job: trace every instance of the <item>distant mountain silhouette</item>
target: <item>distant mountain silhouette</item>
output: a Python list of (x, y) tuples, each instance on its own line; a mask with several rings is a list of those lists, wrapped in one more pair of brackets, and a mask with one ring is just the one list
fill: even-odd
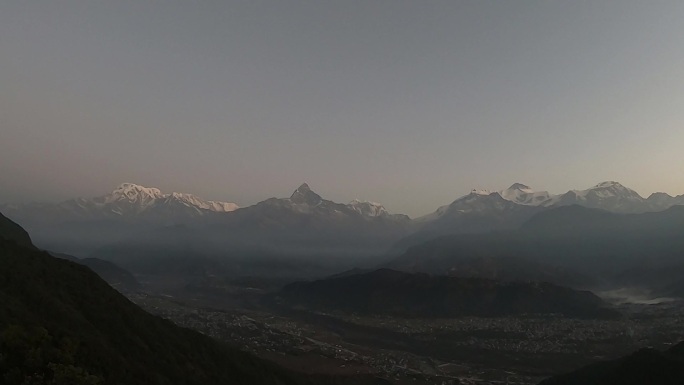
[[(684, 195), (675, 197), (662, 193), (654, 193), (646, 200), (633, 190), (613, 181), (603, 182), (584, 190), (572, 190), (560, 195), (552, 195), (545, 191), (537, 191), (522, 183), (515, 183), (506, 189), (495, 192), (476, 189), (429, 214), (412, 220), (405, 215), (391, 214), (379, 203), (355, 200), (347, 204), (334, 202), (319, 195), (306, 183), (301, 184), (288, 198), (270, 198), (251, 206), (240, 208), (229, 202), (206, 201), (190, 194), (180, 193), (165, 194), (158, 189), (127, 183), (122, 184), (108, 194), (94, 198), (79, 198), (57, 203), (35, 203), (12, 205), (0, 205), (0, 211), (29, 230), (36, 246), (83, 257), (103, 247), (124, 243), (151, 246), (175, 246), (178, 234), (184, 231), (183, 240), (191, 243), (194, 250), (209, 253), (230, 249), (233, 254), (249, 255), (278, 252), (287, 255), (399, 255), (411, 247), (442, 236), (462, 234), (482, 234), (516, 230), (538, 214), (567, 206), (592, 208), (613, 213), (643, 213), (665, 210), (678, 204), (684, 204)], [(599, 220), (594, 225), (585, 227), (584, 234), (599, 226)], [(573, 225), (568, 221), (566, 229)]]
[[(683, 264), (684, 239), (681, 235), (684, 228), (684, 206), (674, 206), (662, 212), (635, 214), (619, 214), (573, 205), (548, 210), (537, 214), (517, 230), (485, 234), (444, 236), (415, 246), (386, 264), (387, 267), (407, 271), (458, 275), (465, 270), (478, 271), (473, 268), (472, 261), (491, 261), (501, 276), (518, 276), (519, 279), (538, 279), (546, 275), (542, 280), (582, 287), (581, 276), (593, 276), (592, 280), (605, 272), (613, 274), (626, 269), (643, 265), (647, 260), (651, 268)], [(486, 276), (482, 269), (478, 276)], [(508, 258), (514, 258), (516, 262), (512, 263)], [(527, 275), (522, 273), (527, 268)], [(579, 277), (579, 282), (572, 282)]]
[(678, 235), (684, 225), (684, 206), (673, 206), (663, 211), (657, 212), (649, 212), (638, 214), (617, 214), (602, 210), (588, 208), (577, 205), (571, 205), (554, 209), (537, 214), (522, 226), (523, 230), (543, 235), (571, 236), (612, 237), (630, 235), (656, 237)]
[(579, 291), (546, 283), (506, 283), (493, 280), (474, 278), (463, 278), (405, 273), (387, 269), (380, 269), (373, 272), (349, 275), (310, 282), (298, 282), (285, 286), (277, 296), (277, 301), (288, 306), (302, 306), (311, 310), (351, 312), (355, 313), (409, 317), (501, 316), (533, 313), (538, 314), (558, 313), (570, 317), (615, 317), (620, 315), (592, 293)]

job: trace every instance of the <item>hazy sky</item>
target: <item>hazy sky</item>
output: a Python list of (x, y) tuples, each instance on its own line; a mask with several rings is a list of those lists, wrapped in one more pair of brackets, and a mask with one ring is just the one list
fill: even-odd
[(646, 196), (654, 191), (684, 194), (684, 1), (623, 0), (609, 1), (402, 1), (398, 0), (148, 1), (45, 1), (1, 0), (0, 5), (0, 203), (102, 195), (124, 181), (248, 205), (272, 196), (285, 197), (304, 181), (326, 198), (343, 202), (358, 198), (382, 202), (392, 212), (423, 215), (475, 188), (502, 189), (516, 181), (556, 193), (615, 179)]

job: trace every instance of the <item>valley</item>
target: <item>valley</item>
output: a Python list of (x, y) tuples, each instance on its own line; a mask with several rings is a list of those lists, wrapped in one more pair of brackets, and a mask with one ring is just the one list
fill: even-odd
[(684, 1), (607, 0), (603, 1), (317, 1), (295, 0), (225, 1), (176, 1), (0, 0), (0, 381), (0, 385), (684, 385), (684, 107)]
[(235, 294), (194, 296), (177, 290), (173, 295), (134, 294), (128, 295), (134, 302), (152, 313), (171, 320), (178, 325), (191, 328), (294, 370), (309, 372), (365, 373), (383, 377), (396, 383), (457, 384), (535, 384), (552, 375), (562, 373), (592, 362), (615, 358), (645, 346), (664, 348), (684, 338), (684, 303), (680, 301), (658, 305), (624, 304), (617, 306), (623, 317), (609, 320), (583, 319), (570, 319), (557, 315), (531, 315), (502, 317), (412, 318), (377, 316), (364, 316), (342, 312), (308, 311), (264, 304), (259, 298), (266, 295), (253, 296), (239, 307), (234, 306), (241, 296)]
[(596, 362), (615, 359), (646, 347), (663, 350), (684, 339), (684, 299), (681, 288), (684, 212), (676, 199), (658, 198), (662, 207), (653, 207), (636, 193), (614, 182), (605, 182), (585, 191), (578, 190), (559, 196), (534, 191), (519, 183), (497, 193), (475, 190), (427, 216), (415, 219), (390, 213), (380, 204), (355, 200), (346, 205), (325, 200), (304, 183), (287, 198), (271, 198), (252, 206), (240, 208), (130, 184), (123, 184), (111, 194), (90, 200), (69, 201), (55, 206), (12, 206), (9, 214), (37, 230), (35, 239), (5, 217), (6, 234), (30, 247), (51, 248), (53, 257), (86, 266), (146, 312), (203, 334), (238, 351), (306, 378), (333, 378), (352, 382), (362, 378), (392, 384), (509, 384), (530, 385)]

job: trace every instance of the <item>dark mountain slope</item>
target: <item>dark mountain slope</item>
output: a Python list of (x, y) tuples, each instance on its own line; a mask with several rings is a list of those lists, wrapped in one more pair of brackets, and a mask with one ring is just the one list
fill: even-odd
[(8, 241), (1, 241), (0, 246), (0, 333), (1, 339), (0, 376), (6, 384), (21, 384), (31, 378), (31, 384), (198, 384), (285, 384), (344, 383), (344, 379), (318, 381), (291, 373), (241, 352), (229, 348), (193, 331), (177, 327), (171, 323), (144, 312), (113, 289), (86, 267), (53, 257), (46, 253), (28, 249)]
[(684, 383), (684, 341), (665, 352), (661, 352), (653, 349), (642, 349), (628, 356), (615, 360), (593, 364), (571, 373), (552, 377), (541, 382), (540, 385), (664, 385), (680, 385)]
[(599, 237), (636, 236), (661, 237), (681, 234), (681, 230), (684, 226), (684, 206), (673, 206), (664, 211), (635, 214), (619, 214), (575, 205), (558, 208), (537, 214), (522, 226), (522, 231), (547, 236), (577, 236), (598, 238)]
[(0, 213), (0, 240), (6, 240), (13, 241), (20, 245), (29, 247), (33, 247), (31, 239), (29, 235), (23, 228)]
[(135, 277), (128, 271), (111, 262), (96, 258), (86, 258), (82, 259), (66, 254), (50, 252), (50, 254), (56, 257), (74, 262), (88, 267), (113, 287), (119, 291), (124, 293), (129, 292), (136, 292), (142, 287)]
[(590, 287), (595, 284), (595, 279), (586, 275), (578, 273), (572, 270), (541, 262), (536, 259), (513, 256), (481, 256), (455, 261), (447, 273), (449, 276), (473, 278), (484, 278), (510, 282), (523, 281), (547, 282), (575, 288)]
[[(540, 213), (529, 220), (519, 230), (485, 234), (445, 236), (410, 248), (402, 255), (387, 263), (386, 267), (406, 271), (445, 274), (456, 271), (468, 260), (483, 259), (501, 262), (508, 258), (531, 261), (537, 261), (538, 265), (531, 264), (530, 278), (538, 274), (533, 271), (543, 265), (550, 265), (561, 270), (545, 269), (550, 274), (547, 279), (555, 283), (569, 284), (566, 274), (598, 275), (603, 272), (615, 272), (642, 265), (645, 260), (652, 267), (676, 265), (684, 262), (684, 207), (676, 206), (662, 212), (637, 214), (618, 214), (576, 206), (566, 206)], [(504, 275), (509, 274), (503, 270), (517, 265), (498, 263)]]
[(291, 306), (302, 306), (312, 309), (413, 317), (499, 316), (532, 313), (558, 313), (571, 317), (611, 317), (619, 315), (592, 293), (574, 290), (546, 283), (504, 283), (492, 280), (471, 278), (462, 278), (405, 273), (387, 269), (383, 269), (372, 272), (327, 279), (311, 282), (298, 282), (286, 286), (278, 295), (279, 303)]

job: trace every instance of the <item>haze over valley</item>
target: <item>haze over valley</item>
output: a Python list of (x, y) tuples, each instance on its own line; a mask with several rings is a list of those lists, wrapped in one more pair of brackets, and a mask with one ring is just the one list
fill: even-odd
[[(357, 200), (342, 204), (324, 199), (304, 182), (287, 198), (271, 198), (246, 208), (227, 202), (206, 201), (186, 193), (163, 193), (159, 189), (124, 183), (105, 196), (77, 198), (58, 203), (5, 204), (0, 210), (29, 230), (33, 244), (57, 257), (87, 266), (112, 286), (152, 313), (207, 334), (297, 372), (320, 374), (369, 375), (401, 382), (414, 378), (427, 383), (450, 381), (497, 382), (514, 375), (518, 383), (532, 383), (592, 361), (589, 357), (613, 357), (647, 345), (665, 348), (670, 341), (680, 339), (681, 284), (684, 214), (680, 196), (654, 194), (646, 198), (616, 182), (602, 182), (590, 188), (554, 195), (517, 183), (497, 192), (474, 190), (418, 219), (388, 212), (381, 204)], [(311, 369), (312, 362), (323, 368), (333, 365), (339, 369)], [(452, 342), (451, 348), (437, 343), (444, 338)], [(526, 357), (524, 365), (513, 357)], [(517, 339), (524, 345), (509, 345)]]
[(392, 0), (322, 2), (299, 0), (165, 2), (60, 0), (0, 1), (0, 384), (15, 385), (672, 385), (684, 384), (684, 129), (684, 48), (684, 2), (671, 0), (579, 2)]

